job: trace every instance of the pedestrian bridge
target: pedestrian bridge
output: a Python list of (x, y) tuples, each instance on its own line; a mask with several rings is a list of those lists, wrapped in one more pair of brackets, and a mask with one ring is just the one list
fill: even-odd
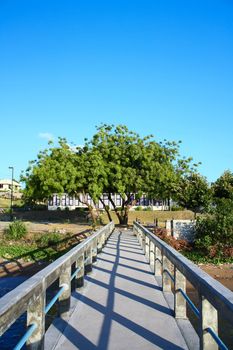
[[(173, 350), (190, 349), (228, 349), (218, 335), (218, 317), (220, 313), (233, 324), (233, 293), (201, 270), (141, 225), (135, 221), (133, 230), (115, 229), (113, 223), (107, 225), (40, 272), (0, 299), (0, 331), (2, 335), (22, 313), (27, 311), (27, 328), (26, 333), (14, 349), (21, 349), (26, 342), (29, 349), (82, 349), (86, 350), (103, 349), (115, 350), (132, 349), (169, 349)], [(45, 333), (45, 316), (55, 303), (59, 303), (59, 315)], [(186, 294), (186, 280), (191, 282), (198, 291), (199, 303), (196, 307)], [(59, 288), (55, 296), (50, 300), (46, 300), (46, 290), (55, 280), (59, 280)], [(196, 333), (187, 317), (187, 306), (191, 309), (197, 320), (198, 332)]]

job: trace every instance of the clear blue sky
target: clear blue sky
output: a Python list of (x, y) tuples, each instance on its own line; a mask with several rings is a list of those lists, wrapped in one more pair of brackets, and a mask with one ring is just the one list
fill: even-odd
[(15, 167), (16, 177), (27, 167), (28, 161), (35, 158), (38, 151), (46, 147), (48, 134), (54, 137), (62, 136), (77, 144), (82, 144), (84, 137), (92, 137), (96, 126), (102, 122), (118, 124), (124, 124), (143, 135), (153, 133), (157, 139), (182, 140), (181, 153), (186, 156), (192, 155), (195, 161), (202, 161), (200, 172), (207, 177), (209, 181), (215, 181), (225, 169), (233, 170), (233, 19), (233, 0), (227, 0), (169, 0), (117, 0), (113, 1), (95, 0), (54, 1), (48, 0), (0, 0), (0, 115), (1, 119), (0, 138), (0, 178), (10, 177), (9, 164)]

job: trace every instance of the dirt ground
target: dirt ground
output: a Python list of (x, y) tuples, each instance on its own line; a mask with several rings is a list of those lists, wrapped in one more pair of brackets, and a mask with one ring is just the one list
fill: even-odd
[[(61, 223), (41, 222), (24, 222), (27, 227), (29, 232), (33, 233), (40, 232), (53, 232), (68, 233), (66, 232), (73, 233), (77, 233), (82, 231), (83, 230), (92, 228), (86, 223), (81, 224), (69, 223)], [(3, 233), (4, 229), (9, 226), (10, 222), (0, 222), (0, 232)]]
[(202, 269), (225, 286), (231, 290), (233, 291), (233, 264), (227, 264), (215, 265), (209, 264), (201, 265), (200, 263), (199, 267)]

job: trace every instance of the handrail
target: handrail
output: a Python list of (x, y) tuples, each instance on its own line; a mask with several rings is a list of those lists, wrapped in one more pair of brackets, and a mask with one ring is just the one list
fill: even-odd
[(45, 312), (46, 315), (48, 312), (56, 302), (62, 294), (64, 291), (66, 287), (65, 285), (63, 286), (62, 286), (56, 294), (45, 308), (44, 312)]
[[(134, 222), (134, 230), (144, 250), (146, 257), (152, 268), (156, 276), (161, 276), (161, 270), (163, 275), (162, 282), (162, 290), (165, 292), (171, 292), (171, 282), (174, 282), (174, 314), (176, 318), (186, 319), (186, 302), (199, 320), (199, 328), (203, 330), (199, 335), (201, 338), (201, 349), (216, 349), (216, 343), (221, 349), (226, 350), (227, 348), (216, 332), (218, 324), (218, 313), (220, 313), (231, 323), (233, 323), (233, 293), (198, 267), (185, 257), (169, 245), (153, 234), (147, 229), (137, 222)], [(185, 292), (186, 284), (186, 279), (192, 283), (198, 292), (200, 300), (200, 310), (197, 308)], [(174, 268), (174, 276), (169, 272), (171, 263)], [(160, 262), (161, 268), (155, 264), (156, 261)], [(206, 333), (210, 333), (211, 337), (206, 337)], [(153, 257), (151, 257), (150, 253), (153, 253)], [(150, 247), (148, 254), (148, 246)]]
[(17, 344), (14, 348), (13, 350), (20, 350), (24, 345), (36, 329), (37, 328), (36, 324), (33, 324), (29, 326), (27, 332), (25, 334)]
[[(115, 227), (113, 221), (103, 227), (45, 268), (24, 282), (0, 299), (0, 336), (27, 310), (29, 329), (20, 342), (26, 339), (23, 343), (33, 338), (33, 342), (38, 343), (38, 349), (40, 346), (39, 342), (43, 342), (44, 337), (36, 338), (38, 331), (34, 333), (34, 323), (38, 329), (44, 329), (44, 319), (45, 315), (58, 299), (62, 302), (63, 311), (61, 311), (61, 316), (65, 309), (64, 304), (69, 306), (71, 289), (71, 281), (76, 277), (77, 281), (83, 278), (85, 265), (92, 265), (95, 256), (102, 248)], [(59, 278), (60, 289), (47, 306), (44, 306), (45, 294), (48, 287)], [(76, 269), (71, 275), (71, 266), (76, 263)], [(38, 312), (39, 317), (37, 319), (34, 314)], [(40, 325), (36, 324), (37, 321), (42, 323)], [(41, 313), (43, 318), (41, 321)], [(21, 349), (18, 346), (17, 350)], [(87, 257), (85, 260), (84, 255)]]
[(221, 350), (229, 350), (228, 348), (219, 337), (213, 330), (213, 329), (209, 327), (205, 329), (205, 332), (210, 334), (218, 346)]
[(202, 270), (188, 259), (178, 252), (173, 248), (153, 234), (149, 230), (145, 228), (140, 224), (134, 221), (134, 225), (140, 230), (143, 231), (144, 234), (149, 237), (152, 242), (161, 250), (162, 254), (166, 256), (170, 261), (190, 282), (198, 291), (202, 295), (217, 309), (222, 312), (227, 319), (231, 322), (233, 313), (233, 293), (219, 282), (214, 279), (208, 274)]

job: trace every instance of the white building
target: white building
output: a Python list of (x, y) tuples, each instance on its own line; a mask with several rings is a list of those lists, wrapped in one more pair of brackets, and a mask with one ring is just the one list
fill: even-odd
[[(0, 190), (5, 191), (11, 191), (12, 181), (13, 180), (5, 179), (1, 179), (0, 182)], [(21, 189), (20, 183), (14, 180), (13, 181), (13, 190), (17, 192)]]
[[(12, 180), (10, 179), (1, 179), (0, 182), (0, 195), (4, 196), (2, 197), (7, 197), (7, 198), (11, 196)], [(20, 183), (14, 180), (13, 181), (13, 196), (16, 198), (20, 198), (21, 196), (21, 192), (20, 194), (21, 187)]]
[[(62, 210), (68, 209), (70, 210), (74, 210), (77, 208), (86, 208), (87, 206), (82, 203), (82, 195), (80, 195), (81, 201), (74, 196), (70, 196), (66, 194), (60, 195), (54, 194), (52, 198), (48, 202), (48, 210), (57, 210), (58, 208)], [(165, 201), (152, 199), (148, 199), (144, 194), (140, 199), (138, 199), (136, 203), (132, 208), (133, 211), (137, 207), (142, 207), (143, 209), (149, 207), (153, 210), (169, 210), (168, 203)], [(111, 194), (111, 198), (117, 207), (121, 207), (122, 203), (122, 197), (118, 194)], [(113, 209), (112, 203), (109, 200), (107, 194), (103, 194), (102, 199), (105, 205), (112, 209)], [(96, 205), (98, 209), (104, 209), (103, 205), (100, 200)], [(87, 199), (89, 204), (94, 204), (90, 196), (89, 195)]]

